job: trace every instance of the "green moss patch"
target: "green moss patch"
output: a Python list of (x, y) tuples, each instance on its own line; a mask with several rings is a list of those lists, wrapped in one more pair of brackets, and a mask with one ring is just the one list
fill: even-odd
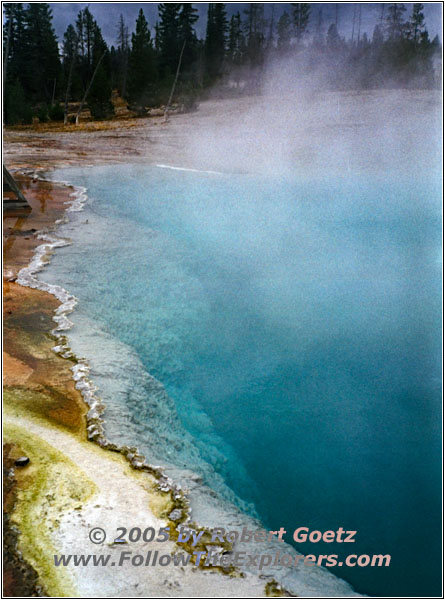
[(61, 513), (77, 508), (89, 499), (96, 491), (96, 486), (73, 462), (39, 437), (16, 425), (6, 424), (4, 430), (4, 441), (18, 445), (23, 453), (30, 458), (30, 465), (23, 468), (16, 468), (15, 475), (17, 482), (17, 501), (10, 517), (13, 524), (20, 530), (18, 546), (26, 561), (37, 571), (41, 583), (50, 596), (76, 596), (75, 590), (70, 577), (65, 568), (54, 566), (53, 557), (55, 553), (51, 540), (51, 532), (58, 527), (58, 518)]

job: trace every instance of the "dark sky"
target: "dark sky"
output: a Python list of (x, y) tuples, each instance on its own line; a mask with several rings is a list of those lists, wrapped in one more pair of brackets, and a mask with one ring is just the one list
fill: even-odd
[[(116, 29), (119, 16), (122, 12), (131, 32), (133, 30), (138, 11), (142, 8), (151, 27), (153, 27), (157, 19), (157, 3), (149, 2), (144, 3), (118, 2), (111, 3), (103, 2), (77, 3), (54, 2), (50, 3), (53, 11), (55, 28), (60, 41), (69, 23), (73, 23), (79, 10), (89, 6), (99, 25), (107, 42), (111, 45), (116, 42)], [(437, 34), (441, 37), (442, 22), (442, 4), (438, 2), (424, 3), (424, 11), (428, 29), (432, 38)], [(382, 3), (362, 3), (362, 31), (371, 34), (381, 12)], [(350, 37), (352, 29), (352, 17), (355, 5), (347, 3), (338, 3), (339, 17), (339, 29), (342, 36)], [(312, 3), (312, 21), (317, 22), (320, 8), (323, 15), (323, 22), (326, 28), (333, 22), (335, 13), (335, 3)], [(208, 3), (193, 3), (199, 11), (200, 17), (196, 25), (199, 38), (204, 36)], [(267, 2), (265, 8), (266, 17), (270, 16), (273, 5), (275, 18), (279, 17), (282, 12), (291, 8), (289, 3), (271, 3)], [(226, 3), (227, 11), (229, 16), (238, 11), (242, 12), (248, 5), (244, 3)], [(405, 3), (407, 17), (412, 9), (412, 4)]]

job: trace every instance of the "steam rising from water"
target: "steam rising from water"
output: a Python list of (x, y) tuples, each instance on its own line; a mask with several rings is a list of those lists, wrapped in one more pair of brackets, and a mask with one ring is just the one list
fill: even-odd
[[(441, 154), (441, 100), (439, 91), (404, 90), (346, 91), (342, 92), (326, 91), (323, 85), (325, 75), (321, 69), (311, 75), (300, 73), (298, 62), (290, 60), (270, 65), (263, 82), (261, 96), (242, 98), (232, 102), (221, 100), (202, 104), (196, 117), (190, 116), (190, 125), (178, 124), (172, 125), (186, 137), (181, 155), (196, 168), (233, 172), (253, 172), (277, 174), (290, 171), (301, 176), (329, 171), (339, 174), (365, 170), (372, 173), (388, 171), (413, 174), (439, 167)], [(172, 154), (171, 164), (176, 164), (178, 158)]]

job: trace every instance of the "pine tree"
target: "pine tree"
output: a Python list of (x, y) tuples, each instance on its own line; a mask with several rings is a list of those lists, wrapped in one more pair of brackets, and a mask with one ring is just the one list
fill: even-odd
[(386, 27), (386, 35), (388, 41), (395, 41), (399, 40), (404, 37), (405, 28), (405, 24), (403, 20), (403, 15), (406, 10), (404, 4), (400, 3), (392, 3), (387, 6)]
[(323, 45), (324, 40), (323, 39), (323, 13), (322, 9), (319, 9), (317, 23), (313, 39), (313, 46), (316, 48), (321, 48)]
[(248, 18), (245, 27), (247, 36), (246, 49), (247, 55), (251, 65), (254, 67), (262, 64), (264, 60), (265, 39), (264, 28), (265, 30), (264, 9), (264, 4), (260, 3), (250, 3), (248, 9), (244, 11)]
[(4, 45), (3, 49), (4, 63), (4, 81), (9, 80), (14, 80), (18, 77), (21, 80), (25, 73), (26, 67), (26, 56), (24, 51), (26, 43), (25, 18), (25, 10), (22, 3), (6, 3), (4, 6), (4, 16), (3, 37)]
[(211, 55), (212, 51), (212, 46), (214, 38), (215, 32), (215, 28), (214, 9), (215, 3), (209, 3), (208, 6), (207, 19), (206, 32), (205, 43), (205, 47), (206, 55)]
[(293, 19), (294, 23), (297, 42), (301, 41), (308, 27), (310, 16), (311, 11), (311, 7), (309, 3), (292, 3), (293, 11)]
[(245, 52), (245, 41), (242, 29), (240, 12), (238, 12), (231, 16), (229, 31), (228, 50), (228, 57), (231, 64), (238, 66), (242, 64)]
[(176, 69), (181, 49), (178, 32), (179, 24), (179, 15), (181, 8), (181, 3), (161, 3), (158, 5), (159, 19), (157, 41), (159, 49), (159, 55), (161, 74), (163, 77), (172, 75)]
[(159, 25), (157, 21), (155, 24), (155, 31), (154, 48), (157, 54), (159, 54), (160, 50), (160, 36)]
[(327, 32), (326, 41), (326, 45), (329, 51), (336, 51), (340, 48), (341, 44), (341, 39), (338, 32), (337, 27), (333, 22), (329, 27)]
[(119, 18), (116, 57), (117, 67), (118, 71), (117, 76), (117, 83), (121, 96), (126, 97), (126, 91), (128, 71), (128, 66), (130, 49), (128, 28), (125, 23), (122, 13)]
[(25, 11), (22, 3), (6, 3), (4, 7), (3, 44), (3, 53), (4, 109), (4, 122), (9, 125), (20, 123), (30, 123), (32, 119), (32, 109), (25, 96), (23, 85), (26, 81), (27, 59), (25, 52), (26, 37), (25, 24)]
[(82, 82), (83, 90), (86, 90), (94, 70), (93, 63), (93, 48), (94, 32), (96, 24), (88, 7), (78, 12), (76, 23), (76, 32), (78, 43), (78, 55), (77, 60), (76, 73)]
[(61, 71), (57, 39), (52, 24), (52, 12), (48, 3), (30, 3), (24, 14), (26, 33), (24, 44), (24, 50), (26, 57), (24, 68), (25, 79), (23, 85), (26, 94), (36, 102), (50, 102), (53, 93), (54, 81), (60, 81)]
[(77, 124), (80, 112), (86, 101), (93, 117), (99, 119), (110, 117), (115, 112), (111, 99), (112, 90), (111, 83), (111, 65), (110, 52), (104, 39), (100, 28), (90, 11), (88, 7), (79, 12), (76, 22), (75, 29), (77, 40), (76, 66), (74, 75), (75, 79), (81, 82), (82, 90), (78, 97), (81, 101), (76, 117)]
[(292, 35), (292, 21), (288, 12), (283, 12), (278, 21), (277, 28), (277, 33), (278, 37), (277, 41), (277, 45), (279, 52), (284, 53), (288, 52), (290, 48), (290, 43)]
[(377, 47), (382, 45), (384, 41), (384, 38), (383, 33), (381, 27), (377, 24), (374, 29), (373, 34), (372, 42), (373, 46)]
[(421, 43), (422, 36), (425, 32), (425, 20), (423, 12), (423, 4), (419, 3), (415, 3), (413, 6), (412, 14), (409, 21), (407, 25), (407, 38), (415, 44)]
[(78, 54), (78, 38), (75, 30), (72, 24), (69, 24), (64, 35), (63, 44), (63, 63), (65, 68), (69, 68), (72, 62), (72, 60), (76, 58)]
[(27, 101), (23, 88), (18, 78), (12, 82), (8, 82), (4, 90), (4, 120), (7, 125), (12, 125), (20, 123), (29, 124), (32, 122), (33, 113), (31, 107)]
[[(197, 58), (197, 37), (194, 29), (194, 25), (198, 19), (197, 9), (193, 7), (192, 3), (182, 3), (178, 18), (178, 39), (180, 50), (185, 43), (182, 61), (182, 68), (184, 72), (188, 72)], [(178, 58), (177, 56), (176, 63)]]
[(64, 35), (63, 48), (63, 64), (65, 88), (64, 122), (67, 123), (68, 115), (68, 106), (69, 100), (73, 97), (80, 97), (82, 87), (80, 79), (77, 72), (76, 67), (78, 60), (78, 55), (79, 47), (77, 34), (75, 28), (70, 23)]
[(78, 14), (75, 25), (78, 42), (78, 51), (80, 56), (84, 57), (85, 53), (84, 36), (84, 26), (83, 11), (81, 10)]
[(87, 67), (87, 74), (89, 74), (93, 63), (93, 53), (94, 33), (97, 25), (88, 7), (79, 12), (76, 23), (77, 37), (78, 35), (79, 50), (81, 57), (84, 58), (84, 63)]
[(228, 23), (226, 14), (225, 5), (221, 3), (210, 3), (208, 11), (207, 28), (206, 32), (205, 47), (206, 74), (210, 82), (222, 76), (226, 52)]
[(215, 29), (216, 39), (215, 48), (218, 59), (221, 63), (224, 59), (226, 50), (227, 40), (228, 25), (226, 9), (226, 5), (222, 3), (217, 3), (215, 7), (215, 11), (214, 15), (215, 21)]
[(110, 56), (108, 47), (102, 35), (100, 28), (93, 18), (92, 28), (92, 40), (89, 40), (90, 45), (91, 75), (90, 79), (94, 78), (92, 82), (88, 97), (88, 103), (92, 116), (97, 119), (102, 119), (110, 117), (114, 114), (114, 108), (111, 99), (112, 92), (111, 81), (111, 73)]
[(132, 34), (131, 49), (129, 59), (128, 98), (131, 103), (136, 105), (141, 108), (150, 102), (150, 96), (153, 96), (153, 86), (156, 80), (156, 71), (154, 51), (148, 24), (142, 9), (140, 9), (137, 19), (135, 33)]
[(274, 45), (274, 38), (275, 24), (274, 13), (275, 5), (271, 2), (270, 17), (268, 21), (268, 32), (266, 46), (268, 51), (273, 49)]
[(110, 80), (102, 63), (98, 67), (90, 91), (88, 98), (88, 104), (93, 118), (101, 120), (111, 117), (114, 113), (114, 108), (111, 99), (112, 88), (111, 87)]

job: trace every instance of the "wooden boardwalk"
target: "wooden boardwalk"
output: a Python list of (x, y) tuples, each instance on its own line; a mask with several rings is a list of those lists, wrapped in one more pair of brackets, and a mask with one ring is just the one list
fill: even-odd
[(4, 215), (13, 216), (25, 216), (29, 214), (32, 209), (12, 176), (6, 167), (3, 164), (3, 211)]

